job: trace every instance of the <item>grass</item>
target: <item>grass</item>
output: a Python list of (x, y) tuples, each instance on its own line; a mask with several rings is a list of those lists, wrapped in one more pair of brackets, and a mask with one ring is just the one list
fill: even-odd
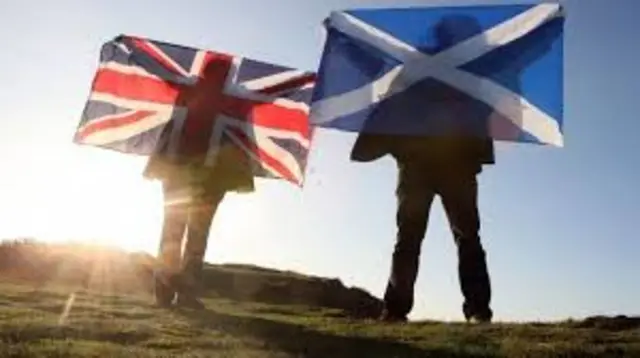
[(251, 357), (534, 357), (640, 357), (640, 324), (622, 327), (574, 322), (551, 324), (496, 324), (489, 326), (472, 326), (456, 323), (420, 322), (400, 325), (382, 324), (372, 321), (341, 318), (338, 310), (234, 301), (229, 299), (211, 297), (204, 299), (208, 310), (200, 312), (175, 309), (165, 310), (153, 307), (149, 294), (110, 295), (88, 291), (72, 292), (62, 286), (43, 286), (36, 288), (26, 284), (0, 284), (0, 356), (5, 357)]

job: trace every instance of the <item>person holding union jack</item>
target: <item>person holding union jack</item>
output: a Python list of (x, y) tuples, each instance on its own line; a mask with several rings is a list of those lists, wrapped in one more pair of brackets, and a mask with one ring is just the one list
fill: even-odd
[(164, 218), (159, 253), (159, 266), (155, 276), (156, 300), (162, 306), (170, 306), (177, 296), (177, 304), (201, 307), (197, 294), (210, 227), (218, 207), (227, 192), (253, 192), (255, 177), (286, 181), (301, 188), (313, 133), (308, 120), (309, 103), (316, 77), (315, 73), (220, 52), (189, 47), (135, 36), (120, 35), (101, 46), (100, 62), (73, 142), (137, 155), (150, 156), (144, 175), (147, 179), (162, 181), (164, 200)]
[[(164, 152), (162, 148), (150, 157), (144, 172), (144, 178), (161, 181), (164, 203), (164, 215), (158, 256), (159, 264), (154, 276), (155, 298), (158, 305), (162, 307), (170, 307), (174, 302), (179, 306), (202, 310), (204, 306), (198, 298), (204, 263), (204, 257), (209, 237), (210, 226), (217, 210), (227, 192), (249, 193), (254, 191), (254, 182), (252, 168), (247, 157), (234, 144), (220, 145), (215, 166), (204, 165), (204, 160), (200, 156), (180, 157), (173, 159)], [(170, 132), (172, 126), (168, 126), (166, 133)]]

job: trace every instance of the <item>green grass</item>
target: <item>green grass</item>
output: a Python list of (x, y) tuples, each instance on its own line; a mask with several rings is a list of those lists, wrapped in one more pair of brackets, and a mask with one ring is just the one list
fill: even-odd
[[(581, 322), (550, 324), (496, 324), (489, 326), (470, 326), (463, 324), (424, 322), (396, 325), (340, 318), (339, 310), (240, 302), (218, 298), (206, 298), (207, 311), (165, 310), (153, 307), (151, 297), (147, 295), (110, 295), (88, 292), (72, 293), (62, 287), (43, 287), (36, 289), (27, 285), (0, 284), (0, 357), (176, 357), (392, 357), (640, 357), (640, 326), (619, 328), (585, 324)], [(68, 305), (68, 315), (63, 314)]]

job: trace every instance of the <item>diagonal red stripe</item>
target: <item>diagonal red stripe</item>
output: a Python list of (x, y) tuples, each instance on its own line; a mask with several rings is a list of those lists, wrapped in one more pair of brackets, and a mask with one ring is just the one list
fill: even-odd
[(142, 120), (155, 113), (151, 111), (136, 111), (128, 115), (124, 115), (120, 117), (113, 118), (105, 120), (100, 120), (93, 123), (90, 123), (82, 128), (78, 131), (77, 138), (82, 141), (94, 133), (115, 128), (133, 124), (138, 122)]
[(247, 148), (255, 154), (257, 155), (261, 162), (265, 163), (270, 167), (274, 169), (285, 179), (291, 182), (298, 184), (298, 181), (289, 169), (277, 159), (255, 145), (255, 143), (249, 139), (245, 133), (236, 128), (229, 128), (228, 131), (232, 132), (235, 137)]
[(304, 76), (295, 78), (282, 83), (277, 84), (273, 86), (267, 87), (258, 91), (259, 92), (265, 94), (272, 94), (280, 92), (284, 90), (291, 89), (315, 82), (316, 78), (316, 74), (309, 74)]
[(144, 52), (163, 65), (165, 68), (178, 75), (184, 75), (176, 69), (175, 65), (168, 61), (157, 53), (157, 51), (152, 47), (151, 47), (147, 41), (137, 38), (132, 38), (133, 44), (139, 49)]

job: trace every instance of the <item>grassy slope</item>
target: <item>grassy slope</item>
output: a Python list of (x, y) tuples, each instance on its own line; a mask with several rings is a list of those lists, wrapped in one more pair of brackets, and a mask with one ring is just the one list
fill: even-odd
[[(470, 356), (485, 357), (503, 356), (520, 357), (640, 357), (640, 326), (616, 330), (597, 328), (580, 328), (585, 323), (541, 324), (518, 325), (512, 324), (498, 324), (484, 327), (428, 322), (399, 325), (383, 325), (369, 321), (350, 321), (339, 317), (338, 311), (291, 306), (243, 303), (217, 298), (205, 299), (208, 309), (203, 313), (175, 310), (161, 310), (151, 306), (151, 297), (144, 295), (109, 296), (102, 294), (81, 292), (71, 296), (70, 291), (60, 287), (35, 289), (31, 286), (0, 284), (0, 356), (26, 357), (30, 356), (157, 357), (167, 356), (206, 357), (462, 357)], [(70, 297), (74, 298), (67, 316), (63, 314)]]

